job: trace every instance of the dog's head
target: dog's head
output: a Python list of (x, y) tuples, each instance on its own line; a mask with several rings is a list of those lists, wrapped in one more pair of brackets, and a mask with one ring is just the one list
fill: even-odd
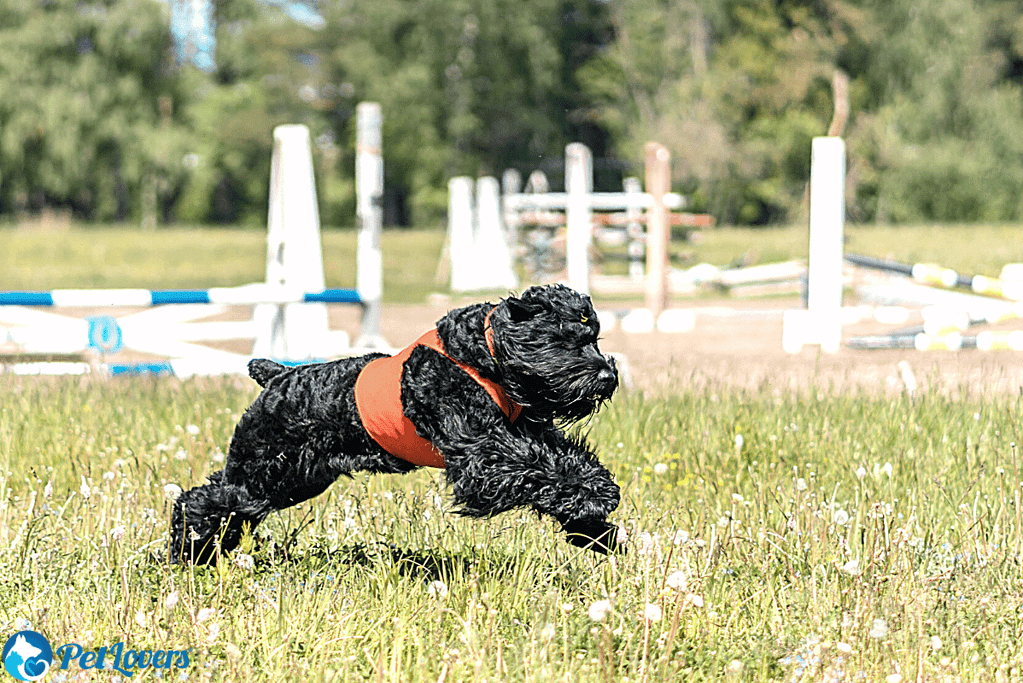
[(529, 288), (520, 296), (506, 298), (492, 311), (489, 318), (493, 336), (493, 354), (502, 376), (501, 384), (511, 399), (525, 407), (534, 418), (577, 420), (591, 414), (614, 393), (618, 385), (618, 375), (614, 360), (600, 352), (597, 346), (599, 323), (590, 298), (560, 284)]

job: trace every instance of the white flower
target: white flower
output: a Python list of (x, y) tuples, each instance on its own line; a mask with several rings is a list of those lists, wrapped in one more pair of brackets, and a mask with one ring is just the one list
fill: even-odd
[(639, 555), (644, 556), (651, 552), (654, 548), (656, 543), (655, 537), (648, 532), (641, 532), (638, 537), (639, 546), (637, 550)]
[(860, 574), (860, 569), (859, 562), (856, 558), (847, 562), (842, 566), (841, 571), (852, 576), (856, 576)]
[(666, 585), (674, 590), (679, 590), (684, 589), (687, 585), (687, 578), (684, 572), (680, 570), (677, 570), (668, 575), (666, 579)]
[(737, 434), (735, 437), (735, 445), (737, 450), (741, 450), (744, 445), (744, 438), (742, 434)]
[(427, 591), (430, 596), (437, 598), (445, 598), (448, 594), (448, 588), (445, 583), (439, 580), (435, 580), (430, 583), (427, 588)]
[(691, 593), (686, 596), (686, 601), (691, 604), (695, 607), (700, 608), (704, 606), (704, 600), (702, 596), (695, 594)]
[(120, 541), (123, 537), (126, 532), (126, 528), (123, 524), (119, 524), (110, 530), (109, 534), (112, 539), (116, 542)]
[(216, 614), (216, 610), (209, 607), (201, 608), (196, 615), (196, 620), (198, 623), (202, 623), (208, 620)]
[(148, 625), (148, 616), (146, 612), (141, 608), (136, 611), (134, 618), (135, 622), (139, 627), (144, 628)]
[(662, 617), (662, 610), (658, 605), (651, 603), (647, 603), (644, 608), (643, 613), (643, 619), (648, 622), (651, 623), (659, 621)]
[(667, 473), (668, 469), (667, 465), (663, 463), (658, 463), (654, 465), (653, 470), (655, 474), (660, 475)]
[(82, 476), (81, 479), (80, 493), (84, 499), (88, 499), (91, 494), (91, 490), (86, 481), (84, 476)]
[(612, 606), (610, 600), (597, 600), (588, 608), (588, 615), (591, 620), (595, 622), (602, 622), (612, 610)]
[(864, 467), (860, 465), (857, 469), (855, 473), (858, 479), (863, 480), (867, 473)]
[(850, 654), (853, 650), (852, 645), (842, 642), (838, 642), (835, 646), (838, 651), (844, 654)]
[(219, 635), (220, 627), (219, 622), (214, 622), (209, 625), (207, 632), (207, 642), (212, 645), (216, 640)]
[(178, 603), (180, 598), (178, 590), (175, 589), (165, 598), (164, 605), (167, 610), (172, 610)]
[(245, 570), (250, 570), (254, 569), (254, 560), (252, 556), (244, 553), (236, 553), (233, 558), (234, 564), (238, 567)]
[(52, 480), (51, 480), (45, 485), (43, 494), (45, 499), (49, 499), (53, 496), (53, 491)]
[(187, 425), (185, 429), (187, 433), (193, 436), (196, 436), (200, 434), (200, 429), (198, 426), (189, 424), (191, 425)]
[(738, 503), (740, 504), (744, 502), (744, 498), (741, 494), (737, 493), (733, 493), (731, 497), (732, 497), (733, 502)]
[(803, 478), (798, 478), (796, 482), (795, 487), (797, 491), (805, 491), (808, 487), (806, 480)]
[(188, 458), (187, 452), (183, 449), (178, 449), (173, 457), (177, 460), (182, 461)]
[(175, 501), (182, 493), (182, 488), (176, 484), (171, 483), (164, 485), (163, 489), (165, 497), (171, 501)]
[(935, 635), (930, 638), (930, 646), (933, 651), (941, 651), (943, 644), (939, 636)]
[(567, 614), (573, 611), (575, 606), (572, 602), (563, 602), (560, 607), (563, 613)]
[(850, 518), (849, 514), (845, 510), (841, 509), (833, 510), (832, 519), (833, 523), (843, 526), (849, 522)]
[(555, 637), (556, 633), (556, 626), (552, 623), (548, 622), (541, 630), (539, 635), (542, 642), (550, 642)]
[(893, 467), (890, 462), (886, 462), (882, 468), (882, 470), (890, 479), (893, 474)]
[(884, 619), (879, 618), (873, 620), (871, 627), (868, 633), (868, 637), (875, 639), (882, 639), (888, 636), (889, 631), (887, 623)]

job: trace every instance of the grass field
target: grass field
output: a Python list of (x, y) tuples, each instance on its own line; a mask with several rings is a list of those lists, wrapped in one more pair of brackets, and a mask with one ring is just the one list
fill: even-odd
[[(47, 636), (54, 648), (77, 642), (84, 653), (123, 643), (123, 650), (187, 652), (162, 668), (138, 669), (132, 680), (253, 681), (814, 681), (1023, 681), (1023, 478), (1018, 445), (1023, 443), (1023, 397), (977, 393), (958, 399), (926, 393), (916, 397), (679, 387), (672, 394), (621, 394), (584, 428), (623, 488), (623, 502), (615, 517), (630, 537), (627, 555), (605, 559), (565, 544), (548, 521), (517, 512), (479, 523), (452, 515), (440, 472), (343, 480), (316, 500), (272, 517), (233, 558), (214, 569), (170, 566), (163, 562), (171, 495), (220, 468), (235, 422), (256, 393), (249, 380), (17, 378), (0, 374), (0, 616), (8, 635), (29, 626)], [(140, 233), (95, 228), (54, 232), (0, 231), (0, 289), (79, 287), (203, 287), (261, 280), (265, 245), (260, 231), (178, 229)], [(850, 229), (848, 250), (996, 275), (1002, 263), (1023, 260), (1020, 227)], [(384, 243), (388, 300), (414, 303), (433, 290), (441, 232), (387, 232)], [(802, 230), (708, 230), (694, 258), (722, 265), (753, 251), (762, 262), (805, 256)], [(323, 237), (329, 287), (354, 285), (354, 233), (330, 232)], [(80, 658), (61, 671), (59, 656), (45, 681), (124, 680), (122, 673), (84, 668)]]
[[(869, 396), (800, 396), (712, 391), (651, 398), (621, 395), (587, 426), (599, 452), (623, 485), (624, 501), (616, 516), (630, 536), (628, 555), (605, 560), (563, 543), (548, 522), (517, 513), (478, 523), (451, 515), (437, 472), (342, 481), (314, 502), (273, 517), (256, 534), (265, 538), (215, 569), (170, 567), (164, 563), (170, 485), (191, 486), (218, 466), (235, 420), (254, 395), (247, 381), (101, 381), (17, 379), (0, 384), (0, 617), (10, 632), (28, 625), (47, 636), (55, 648), (74, 641), (88, 650), (123, 642), (125, 650), (188, 650), (188, 667), (140, 673), (139, 680), (173, 676), (176, 680), (593, 681), (976, 681), (1020, 679), (1023, 626), (1023, 511), (1020, 507), (1021, 400), (978, 396), (958, 403), (935, 397), (890, 400)], [(47, 680), (109, 680), (73, 663)]]

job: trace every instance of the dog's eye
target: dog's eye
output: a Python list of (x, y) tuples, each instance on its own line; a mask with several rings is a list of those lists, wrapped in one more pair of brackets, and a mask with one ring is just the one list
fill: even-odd
[(580, 317), (580, 322), (584, 324), (587, 323), (588, 319), (588, 317), (584, 315)]

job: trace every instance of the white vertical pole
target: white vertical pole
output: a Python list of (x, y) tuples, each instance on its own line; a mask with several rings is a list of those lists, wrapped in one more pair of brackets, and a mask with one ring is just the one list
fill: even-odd
[(470, 291), (474, 288), (475, 275), (473, 217), (473, 181), (471, 177), (462, 176), (449, 179), (448, 239), (450, 266), (450, 285), (452, 290), (457, 292)]
[(643, 227), (641, 222), (643, 210), (640, 203), (640, 195), (642, 191), (642, 185), (639, 179), (635, 177), (626, 177), (623, 182), (623, 187), (626, 197), (626, 214), (628, 222), (626, 229), (627, 247), (627, 253), (629, 264), (629, 277), (634, 280), (641, 280), (645, 274), (644, 262), (645, 246), (642, 239), (643, 233)]
[(382, 112), (380, 103), (364, 102), (357, 105), (356, 185), (358, 234), (357, 243), (357, 289), (364, 305), (360, 336), (356, 343), (358, 347), (382, 348), (387, 346), (380, 332), (381, 303), (383, 286), (383, 272), (381, 240), (383, 209), (382, 205), (384, 184), (382, 149)]
[(589, 252), (592, 241), (592, 212), (590, 202), (593, 186), (593, 163), (591, 151), (583, 143), (571, 143), (566, 146), (566, 176), (565, 183), (568, 196), (566, 210), (567, 233), (566, 256), (568, 285), (581, 293), (590, 294), (590, 282)]
[(474, 255), (479, 265), (477, 289), (490, 290), (510, 290), (517, 287), (518, 279), (514, 272), (511, 252), (502, 222), (499, 184), (496, 178), (488, 176), (478, 179), (476, 186), (476, 212), (477, 224), (475, 234)]
[(837, 352), (841, 342), (842, 273), (845, 205), (844, 195), (845, 173), (845, 143), (840, 137), (818, 137), (812, 141), (810, 192), (810, 222), (808, 288), (808, 311), (819, 327), (819, 343), (824, 351)]
[[(303, 291), (321, 291), (325, 286), (319, 220), (309, 130), (305, 125), (282, 125), (275, 128), (268, 216), (267, 284), (283, 285)], [(328, 319), (325, 304), (267, 304), (255, 307), (254, 318), (259, 330), (266, 330), (255, 341), (253, 354), (289, 360), (308, 360), (328, 336)]]
[(805, 344), (815, 344), (828, 353), (838, 352), (841, 342), (842, 323), (841, 314), (843, 281), (842, 276), (845, 203), (844, 196), (845, 174), (845, 143), (840, 137), (817, 137), (812, 142), (809, 224), (810, 222), (807, 309), (803, 311), (790, 311), (786, 313), (783, 334), (783, 346), (787, 352), (796, 352)]
[(508, 169), (503, 173), (501, 183), (503, 219), (509, 247), (514, 250), (520, 239), (519, 233), (520, 229), (519, 213), (517, 209), (511, 207), (506, 198), (510, 195), (521, 193), (522, 177), (517, 169)]

